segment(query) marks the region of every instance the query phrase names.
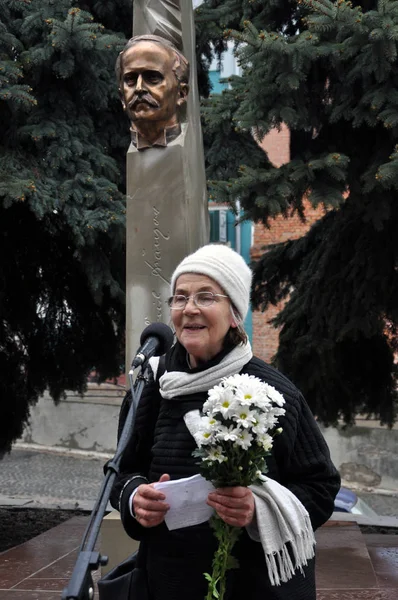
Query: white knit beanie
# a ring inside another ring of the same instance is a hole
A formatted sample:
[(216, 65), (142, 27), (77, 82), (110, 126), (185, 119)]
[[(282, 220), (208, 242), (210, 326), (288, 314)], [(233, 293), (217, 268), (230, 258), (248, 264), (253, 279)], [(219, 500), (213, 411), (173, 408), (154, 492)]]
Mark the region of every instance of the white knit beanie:
[(247, 314), (249, 308), (252, 272), (242, 257), (236, 252), (227, 246), (220, 244), (209, 244), (198, 249), (198, 250), (184, 258), (174, 271), (171, 281), (171, 294), (174, 294), (177, 278), (184, 273), (195, 273), (205, 275), (212, 279), (220, 285), (228, 296), (238, 311), (243, 321)]

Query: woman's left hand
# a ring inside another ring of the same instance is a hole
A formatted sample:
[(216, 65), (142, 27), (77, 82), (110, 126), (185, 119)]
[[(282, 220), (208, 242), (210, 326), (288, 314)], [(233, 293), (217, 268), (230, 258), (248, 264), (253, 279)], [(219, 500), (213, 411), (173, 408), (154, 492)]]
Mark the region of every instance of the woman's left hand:
[(244, 527), (250, 524), (253, 520), (255, 508), (254, 498), (252, 492), (248, 487), (236, 487), (218, 488), (208, 496), (207, 504), (215, 509), (220, 518), (228, 524), (238, 527)]

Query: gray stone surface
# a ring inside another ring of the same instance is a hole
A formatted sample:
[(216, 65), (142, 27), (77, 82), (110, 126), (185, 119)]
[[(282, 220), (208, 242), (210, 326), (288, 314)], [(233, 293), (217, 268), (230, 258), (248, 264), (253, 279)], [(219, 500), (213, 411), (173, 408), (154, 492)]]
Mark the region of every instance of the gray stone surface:
[(0, 505), (36, 506), (91, 509), (98, 495), (103, 478), (103, 466), (106, 460), (103, 456), (99, 457), (58, 453), (33, 449), (15, 448), (0, 461)]

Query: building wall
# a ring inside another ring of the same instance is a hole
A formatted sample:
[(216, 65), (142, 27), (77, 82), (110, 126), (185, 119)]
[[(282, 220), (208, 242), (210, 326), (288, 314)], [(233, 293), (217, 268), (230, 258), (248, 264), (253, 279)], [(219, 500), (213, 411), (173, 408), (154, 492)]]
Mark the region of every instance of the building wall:
[[(305, 234), (314, 222), (322, 216), (323, 212), (322, 207), (315, 209), (306, 201), (305, 215), (307, 220), (303, 223), (297, 215), (287, 218), (280, 216), (270, 221), (270, 229), (266, 228), (261, 224), (255, 224), (254, 228), (253, 245), (251, 251), (252, 260), (256, 260), (261, 256), (268, 245), (286, 241), (290, 239), (296, 239)], [(252, 321), (253, 325), (253, 350), (256, 355), (269, 363), (277, 350), (279, 339), (279, 332), (270, 322), (284, 305), (280, 304), (276, 306), (270, 306), (266, 312), (253, 311)], [(282, 126), (281, 131), (273, 130), (267, 135), (261, 145), (268, 154), (270, 161), (276, 166), (280, 166), (290, 160), (290, 132), (286, 126)]]

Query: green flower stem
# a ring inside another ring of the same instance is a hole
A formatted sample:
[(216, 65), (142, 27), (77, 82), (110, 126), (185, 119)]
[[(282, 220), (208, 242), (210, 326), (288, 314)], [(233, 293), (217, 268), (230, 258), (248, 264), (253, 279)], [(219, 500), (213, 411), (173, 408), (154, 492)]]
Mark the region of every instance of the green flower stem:
[(212, 566), (213, 568), (211, 576), (206, 574), (206, 578), (209, 582), (207, 595), (205, 600), (223, 600), (226, 589), (226, 574), (229, 569), (237, 566), (231, 554), (233, 548), (242, 530), (239, 528), (231, 526), (226, 523), (216, 515), (212, 520), (215, 532), (215, 535), (218, 540), (219, 544), (214, 556)]

